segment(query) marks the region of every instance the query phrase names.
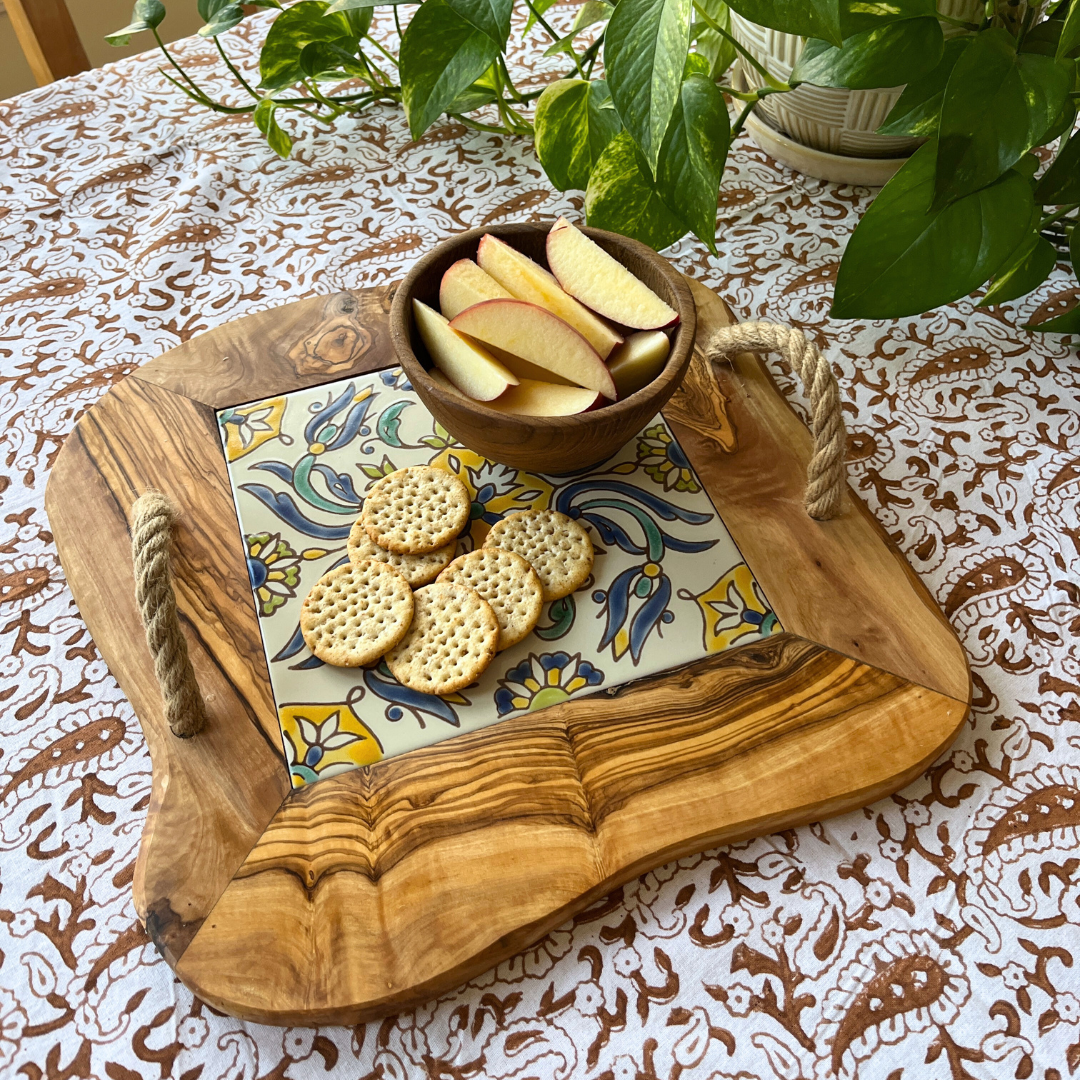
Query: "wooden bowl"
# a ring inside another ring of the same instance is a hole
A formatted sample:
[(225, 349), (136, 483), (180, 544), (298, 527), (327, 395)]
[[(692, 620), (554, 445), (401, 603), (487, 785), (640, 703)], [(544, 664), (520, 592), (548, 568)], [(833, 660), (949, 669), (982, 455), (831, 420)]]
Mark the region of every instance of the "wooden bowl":
[(680, 322), (673, 332), (668, 359), (660, 374), (647, 386), (626, 398), (586, 413), (565, 417), (508, 416), (472, 401), (450, 396), (427, 375), (432, 361), (414, 326), (411, 301), (416, 298), (438, 310), (438, 288), (445, 270), (459, 259), (476, 257), (479, 240), (489, 232), (546, 267), (545, 243), (550, 223), (503, 225), (469, 231), (441, 243), (414, 265), (393, 297), (389, 329), (396, 356), (424, 404), (441, 425), (463, 445), (492, 460), (535, 472), (557, 474), (577, 473), (609, 459), (660, 411), (681, 380), (691, 359), (697, 315), (691, 292), (683, 277), (665, 259), (640, 242), (610, 232), (582, 227), (582, 231), (631, 271), (680, 314)]

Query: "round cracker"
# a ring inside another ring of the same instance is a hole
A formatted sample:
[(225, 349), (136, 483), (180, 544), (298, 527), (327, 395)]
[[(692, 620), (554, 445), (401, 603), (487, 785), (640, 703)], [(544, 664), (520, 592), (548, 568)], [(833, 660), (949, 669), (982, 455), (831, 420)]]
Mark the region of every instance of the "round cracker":
[(300, 628), (305, 641), (315, 656), (331, 665), (347, 667), (365, 666), (376, 661), (405, 636), (412, 620), (414, 605), (412, 591), (402, 575), (385, 563), (372, 560), (361, 560), (336, 567), (319, 579), (305, 598), (300, 612)]
[(519, 642), (531, 632), (539, 619), (543, 604), (543, 588), (534, 570), (526, 560), (512, 551), (482, 548), (456, 558), (439, 576), (437, 581), (459, 583), (473, 588), (490, 604), (499, 623), (498, 651), (503, 650)]
[(472, 500), (464, 483), (447, 470), (425, 466), (396, 470), (376, 482), (365, 496), (360, 519), (371, 540), (381, 548), (396, 554), (420, 554), (432, 552), (445, 546), (456, 538), (469, 521)]
[(415, 588), (431, 583), (453, 561), (457, 548), (456, 539), (441, 548), (428, 553), (416, 555), (395, 554), (380, 547), (367, 534), (362, 521), (358, 518), (351, 530), (347, 543), (349, 559), (355, 561), (369, 559), (385, 563), (399, 572), (411, 587)]
[(428, 694), (450, 694), (469, 685), (479, 677), (495, 656), (499, 633), (498, 621), (491, 607), (474, 589), (458, 584), (436, 582), (414, 592), (415, 611), (409, 631), (397, 646), (386, 653), (386, 663), (394, 677), (406, 687)]
[(531, 564), (542, 585), (544, 601), (551, 601), (569, 595), (584, 583), (591, 572), (594, 560), (594, 549), (589, 535), (581, 524), (556, 510), (532, 509), (508, 515), (493, 526), (484, 541), (484, 547), (513, 551)]

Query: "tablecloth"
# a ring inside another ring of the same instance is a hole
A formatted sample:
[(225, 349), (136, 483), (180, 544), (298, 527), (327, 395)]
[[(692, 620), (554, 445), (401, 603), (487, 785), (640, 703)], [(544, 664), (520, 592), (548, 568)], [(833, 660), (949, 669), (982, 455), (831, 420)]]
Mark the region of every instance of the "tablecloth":
[[(212, 326), (307, 295), (392, 281), (444, 236), (472, 226), (583, 211), (581, 194), (552, 191), (529, 144), (443, 122), (413, 143), (400, 110), (387, 106), (323, 130), (302, 118), (292, 159), (275, 158), (247, 118), (211, 115), (169, 88), (152, 53), (0, 103), (0, 907), (0, 1075), (28, 1080), (480, 1077), (699, 1080), (1064, 1079), (1080, 1070), (1080, 628), (1080, 370), (1075, 341), (1018, 330), (1033, 313), (1072, 302), (1079, 292), (1063, 265), (1027, 300), (981, 311), (970, 298), (917, 318), (832, 323), (826, 314), (840, 251), (873, 193), (811, 180), (778, 166), (744, 137), (736, 142), (720, 196), (720, 256), (684, 240), (666, 252), (681, 269), (720, 291), (741, 316), (793, 321), (827, 349), (843, 386), (851, 481), (937, 598), (972, 658), (975, 706), (954, 747), (907, 789), (857, 813), (696, 855), (645, 874), (493, 971), (421, 1008), (368, 1026), (286, 1030), (243, 1023), (202, 1006), (172, 975), (138, 924), (131, 899), (132, 872), (150, 788), (150, 763), (137, 720), (87, 634), (64, 580), (42, 504), (51, 462), (80, 414), (141, 363)], [(513, 54), (518, 77), (537, 86), (557, 69), (538, 30)], [(211, 43), (192, 38), (177, 48), (190, 70), (211, 89), (226, 86)], [(249, 66), (269, 16), (260, 14), (226, 39)], [(782, 385), (804, 406), (787, 372), (774, 365)], [(574, 9), (552, 10), (564, 28)]]

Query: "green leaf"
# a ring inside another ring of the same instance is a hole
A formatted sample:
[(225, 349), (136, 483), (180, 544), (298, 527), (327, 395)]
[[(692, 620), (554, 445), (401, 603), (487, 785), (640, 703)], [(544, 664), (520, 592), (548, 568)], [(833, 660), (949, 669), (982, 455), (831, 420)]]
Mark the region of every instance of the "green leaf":
[(1077, 107), (1072, 99), (1067, 98), (1058, 118), (1051, 127), (1044, 135), (1041, 144), (1045, 145), (1056, 141), (1062, 136), (1072, 131), (1077, 117)]
[(840, 24), (842, 37), (845, 39), (860, 32), (892, 22), (924, 16), (936, 16), (937, 10), (935, 0), (841, 0), (840, 9)]
[(198, 34), (205, 38), (211, 38), (239, 24), (245, 17), (245, 13), (239, 4), (233, 0), (198, 0), (197, 8), (200, 15), (205, 20), (205, 25), (199, 29)]
[(895, 105), (878, 131), (881, 135), (906, 135), (922, 137), (936, 137), (945, 88), (950, 74), (959, 57), (973, 39), (969, 37), (957, 37), (945, 41), (941, 59), (934, 69), (919, 79), (909, 82)]
[(1058, 43), (1056, 54), (1058, 59), (1064, 59), (1080, 46), (1080, 0), (1073, 0), (1065, 20)]
[(495, 101), (498, 97), (498, 85), (494, 66), (490, 66), (487, 71), (456, 98), (447, 111), (453, 113), (466, 113)]
[(279, 125), (275, 115), (277, 104), (271, 98), (265, 97), (260, 100), (253, 113), (253, 118), (256, 125), (266, 138), (272, 150), (282, 158), (288, 158), (291, 151), (292, 140)]
[(358, 57), (354, 51), (355, 41), (350, 38), (343, 38), (336, 42), (313, 42), (304, 47), (299, 58), (300, 67), (308, 77), (318, 80), (339, 80), (345, 76), (369, 77), (370, 72), (363, 60)]
[(709, 77), (710, 66), (708, 60), (704, 57), (697, 53), (689, 53), (686, 58), (682, 75), (684, 81), (690, 74), (699, 74)]
[(393, 6), (405, 4), (419, 4), (422, 0), (334, 0), (327, 10), (327, 14), (372, 8), (382, 6)]
[(1044, 281), (1055, 267), (1057, 260), (1057, 252), (1053, 245), (1034, 231), (1020, 245), (995, 276), (992, 285), (977, 306), (986, 307), (1005, 302), (1025, 295)]
[[(1073, 334), (1080, 334), (1080, 305), (1077, 305), (1068, 312), (1039, 324), (1026, 324), (1026, 329), (1042, 332), (1053, 332)], [(1073, 229), (1070, 245), (1070, 253), (1074, 273), (1080, 279), (1080, 226)]]
[(164, 5), (158, 0), (137, 0), (134, 6), (131, 21), (128, 26), (106, 36), (105, 40), (112, 46), (126, 46), (134, 34), (156, 28), (164, 18), (166, 13)]
[(375, 9), (370, 8), (354, 9), (343, 12), (349, 23), (352, 35), (359, 40), (369, 32)]
[(606, 30), (604, 52), (607, 79), (613, 101), (625, 127), (642, 151), (650, 173), (654, 173), (662, 142), (678, 98), (682, 74), (689, 47), (691, 0), (620, 0)]
[(571, 28), (570, 34), (576, 35), (590, 26), (608, 21), (614, 9), (612, 5), (603, 0), (586, 0), (579, 9)]
[[(738, 55), (734, 45), (725, 37), (701, 23), (702, 28), (695, 37), (697, 52), (709, 62), (709, 76), (716, 81), (731, 67)], [(730, 31), (730, 10), (725, 0), (699, 0), (700, 6), (716, 24), (725, 30)]]
[(1028, 151), (1037, 144), (1058, 118), (1074, 77), (1066, 64), (1040, 54), (1016, 53), (1012, 37), (1003, 28), (992, 28), (977, 35), (955, 64), (946, 87), (941, 113), (935, 201), (940, 204), (973, 192), (999, 178)]
[(402, 88), (402, 98), (412, 137), (417, 139), (476, 80), (488, 69), (500, 54), (500, 44), (464, 18), (445, 0), (425, 0), (406, 28), (399, 52), (399, 72)]
[(537, 15), (543, 16), (558, 0), (532, 0), (529, 17), (526, 23), (525, 34), (537, 23)]
[(466, 22), (474, 28), (484, 33), (502, 48), (506, 43), (509, 33), (513, 0), (447, 0), (448, 5)]
[(1069, 139), (1060, 148), (1055, 159), (1049, 168), (1038, 181), (1035, 191), (1035, 199), (1038, 203), (1057, 205), (1080, 202), (1080, 132), (1073, 132)]
[(728, 0), (730, 8), (751, 22), (798, 36), (823, 39), (839, 46), (842, 42), (842, 36), (840, 19), (841, 5), (840, 0)]
[(278, 15), (269, 29), (260, 54), (261, 88), (275, 91), (303, 80), (304, 72), (300, 62), (300, 56), (305, 47), (314, 42), (340, 42), (342, 38), (353, 38), (351, 50), (354, 54), (358, 46), (347, 18), (342, 14), (328, 14), (326, 0), (303, 0)]
[(944, 41), (940, 24), (935, 17), (921, 17), (883, 25), (847, 37), (840, 48), (814, 38), (807, 42), (795, 65), (790, 81), (828, 87), (868, 89), (896, 86), (919, 78), (933, 70), (941, 59)]
[(657, 250), (664, 249), (687, 232), (687, 227), (667, 207), (653, 188), (646, 163), (630, 135), (625, 130), (612, 139), (594, 168), (585, 197), (585, 206), (588, 224), (635, 238)]
[(985, 282), (1015, 250), (1029, 228), (1033, 207), (1029, 182), (1013, 170), (988, 187), (940, 209), (931, 209), (937, 147), (932, 139), (918, 149), (875, 199), (849, 241), (840, 266), (831, 314), (835, 318), (894, 318), (921, 313), (965, 296)]
[(615, 109), (602, 107), (610, 100), (610, 93), (604, 79), (586, 83), (581, 80), (565, 79), (550, 84), (538, 100), (535, 117), (536, 150), (550, 181), (561, 191), (586, 188), (594, 167), (608, 144), (622, 127)]
[(689, 73), (681, 85), (680, 96), (662, 146), (657, 168), (656, 187), (668, 207), (690, 226), (695, 235), (716, 255), (715, 237), (718, 189), (730, 142), (730, 121), (723, 97), (715, 83), (705, 74)]

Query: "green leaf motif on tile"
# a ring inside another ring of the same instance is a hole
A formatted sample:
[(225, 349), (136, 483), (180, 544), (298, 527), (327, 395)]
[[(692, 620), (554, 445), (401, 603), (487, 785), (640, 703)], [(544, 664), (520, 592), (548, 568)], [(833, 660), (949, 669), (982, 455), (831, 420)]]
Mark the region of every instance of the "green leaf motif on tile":
[(835, 318), (887, 319), (919, 314), (969, 294), (997, 272), (1028, 231), (1034, 207), (1029, 180), (1012, 170), (992, 185), (941, 208), (932, 209), (937, 143), (932, 139), (918, 149), (875, 199), (849, 241), (839, 269), (831, 315)]
[(920, 78), (933, 70), (941, 59), (944, 41), (940, 24), (935, 17), (921, 17), (887, 24), (862, 31), (846, 39), (840, 48), (818, 39), (809, 40), (795, 64), (790, 81), (826, 87), (865, 89), (892, 87)]
[(623, 131), (612, 139), (594, 168), (586, 193), (585, 206), (588, 225), (619, 232), (637, 239), (656, 250), (664, 249), (687, 232), (687, 226), (672, 213), (653, 188), (647, 165), (628, 132)]
[(1038, 145), (1059, 116), (1074, 77), (1067, 64), (1036, 53), (1016, 53), (1012, 37), (1002, 28), (992, 28), (979, 34), (957, 60), (946, 86), (940, 120), (935, 200), (939, 204), (972, 193), (999, 178), (1031, 148)]
[(267, 34), (260, 57), (261, 88), (272, 90), (282, 89), (301, 81), (305, 74), (300, 62), (300, 56), (306, 46), (314, 42), (334, 42), (340, 45), (342, 38), (351, 41), (350, 48), (354, 54), (359, 45), (344, 14), (328, 15), (326, 0), (302, 0), (276, 17)]
[(126, 27), (105, 36), (106, 42), (114, 46), (126, 46), (134, 34), (156, 28), (164, 18), (166, 13), (164, 5), (158, 0), (137, 0), (134, 7), (130, 23)]
[(496, 60), (500, 52), (500, 44), (463, 17), (447, 0), (425, 0), (405, 31), (399, 54), (399, 65), (403, 102), (412, 137), (419, 138)]
[(956, 37), (945, 42), (941, 58), (933, 70), (918, 79), (909, 82), (877, 133), (883, 135), (932, 137), (937, 135), (945, 89), (952, 70), (960, 56), (972, 41), (973, 37)]
[(840, 46), (842, 41), (840, 0), (728, 0), (730, 8), (751, 22), (787, 33), (808, 38), (819, 38)]
[(277, 105), (271, 98), (267, 97), (260, 100), (253, 113), (253, 118), (256, 125), (266, 138), (272, 150), (282, 158), (288, 158), (291, 151), (291, 139), (278, 123), (275, 114)]
[(700, 73), (690, 73), (683, 81), (678, 102), (662, 147), (657, 167), (656, 187), (667, 206), (689, 225), (694, 234), (716, 255), (715, 237), (718, 189), (730, 142), (730, 121), (720, 90), (708, 76)]
[(563, 79), (549, 85), (538, 100), (535, 117), (536, 147), (538, 156), (550, 180), (561, 191), (586, 188), (594, 167), (608, 144), (622, 127), (615, 109), (603, 107), (610, 102), (610, 94), (605, 80), (595, 80), (590, 83), (575, 79)]
[(679, 95), (680, 81), (689, 47), (691, 0), (620, 0), (607, 27), (604, 52), (607, 80), (614, 103), (624, 126), (643, 153), (650, 174), (654, 173), (661, 146)]

